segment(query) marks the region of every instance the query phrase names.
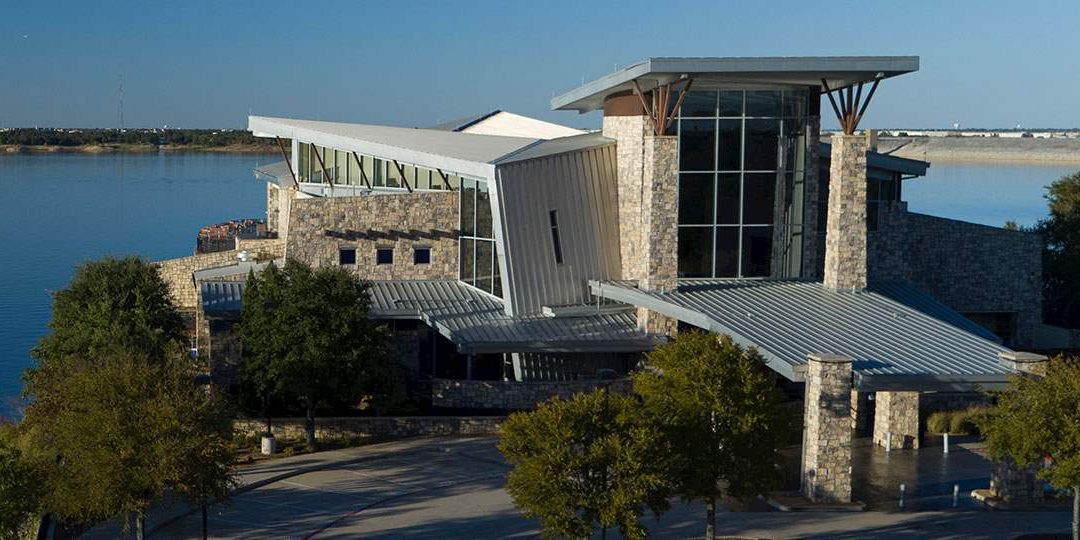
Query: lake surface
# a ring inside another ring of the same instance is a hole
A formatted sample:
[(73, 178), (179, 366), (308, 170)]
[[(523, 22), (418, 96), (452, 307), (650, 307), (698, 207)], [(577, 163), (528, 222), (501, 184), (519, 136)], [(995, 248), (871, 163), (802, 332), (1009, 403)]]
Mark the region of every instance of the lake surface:
[(233, 218), (262, 217), (265, 212), (265, 184), (253, 177), (252, 168), (280, 159), (276, 156), (202, 153), (82, 155), (78, 154), (0, 155), (0, 350), (0, 415), (10, 411), (7, 398), (21, 392), (21, 372), (30, 365), (29, 350), (45, 332), (51, 309), (50, 291), (65, 287), (79, 263), (108, 255), (120, 256), (132, 254), (153, 260), (192, 255), (199, 227)]
[[(84, 155), (80, 154), (0, 155), (0, 279), (0, 415), (5, 412), (5, 397), (19, 394), (22, 371), (30, 365), (29, 350), (46, 330), (50, 308), (49, 291), (65, 287), (78, 263), (108, 255), (134, 254), (151, 260), (191, 255), (199, 227), (233, 218), (262, 217), (265, 211), (265, 187), (251, 172), (256, 166), (279, 160), (273, 155), (191, 154)], [(938, 163), (931, 166), (927, 177), (906, 182), (904, 195), (912, 211), (999, 226), (1009, 219), (1028, 226), (1047, 214), (1043, 186), (1079, 167), (1020, 164)]]

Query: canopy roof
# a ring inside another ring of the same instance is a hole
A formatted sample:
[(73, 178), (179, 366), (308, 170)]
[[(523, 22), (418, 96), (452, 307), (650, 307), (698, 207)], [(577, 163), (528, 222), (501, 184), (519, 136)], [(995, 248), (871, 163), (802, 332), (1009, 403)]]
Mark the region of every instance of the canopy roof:
[(829, 289), (819, 282), (795, 280), (697, 280), (681, 283), (677, 290), (667, 292), (642, 290), (621, 282), (590, 282), (591, 290), (598, 296), (643, 307), (695, 326), (730, 335), (743, 345), (756, 347), (774, 370), (792, 380), (801, 380), (808, 353), (837, 354), (852, 357), (857, 387), (869, 391), (881, 389), (914, 390), (946, 389), (969, 390), (976, 386), (991, 387), (1003, 384), (1012, 370), (1001, 364), (999, 354), (1013, 352), (996, 342), (992, 335), (925, 293), (902, 283), (889, 284), (883, 291), (838, 291)]
[(860, 56), (856, 57), (726, 57), (650, 58), (596, 79), (552, 99), (551, 106), (553, 110), (575, 110), (583, 113), (602, 108), (604, 99), (611, 94), (631, 90), (633, 80), (638, 80), (643, 92), (687, 76), (694, 79), (693, 86), (699, 88), (729, 85), (767, 85), (820, 86), (823, 78), (833, 90), (857, 83), (892, 77), (919, 70), (918, 56)]

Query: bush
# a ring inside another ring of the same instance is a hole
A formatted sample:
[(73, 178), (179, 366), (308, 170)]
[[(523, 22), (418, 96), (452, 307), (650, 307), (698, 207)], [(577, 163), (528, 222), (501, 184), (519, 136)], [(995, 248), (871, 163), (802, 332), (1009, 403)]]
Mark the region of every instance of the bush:
[(928, 433), (943, 434), (951, 431), (951, 428), (954, 414), (953, 411), (938, 411), (929, 415), (926, 424)]

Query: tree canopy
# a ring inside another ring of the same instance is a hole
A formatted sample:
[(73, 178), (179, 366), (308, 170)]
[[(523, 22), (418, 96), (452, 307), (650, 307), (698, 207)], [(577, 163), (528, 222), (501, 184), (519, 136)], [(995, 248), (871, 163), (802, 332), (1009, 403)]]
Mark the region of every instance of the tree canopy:
[(526, 515), (540, 519), (545, 537), (585, 538), (591, 535), (595, 527), (616, 527), (625, 538), (644, 538), (646, 531), (639, 521), (647, 507), (657, 513), (667, 508), (664, 476), (656, 458), (663, 453), (657, 446), (662, 443), (634, 400), (627, 396), (601, 390), (586, 394), (577, 394), (568, 400), (554, 399), (542, 404), (534, 411), (512, 414), (504, 424), (498, 447), (513, 468), (508, 477), (507, 490)]
[(741, 498), (765, 492), (780, 483), (779, 450), (792, 430), (793, 418), (783, 407), (774, 377), (757, 350), (740, 348), (730, 337), (692, 331), (680, 333), (674, 341), (659, 347), (648, 354), (648, 363), (652, 369), (634, 375), (634, 391), (642, 397), (646, 410), (658, 425), (670, 451), (666, 457), (668, 475), (678, 494), (687, 500), (699, 500), (707, 503), (706, 536), (711, 539), (714, 528), (716, 500), (726, 494)]
[(1076, 539), (1080, 534), (1078, 528), (1080, 497), (1080, 394), (1080, 365), (1076, 361), (1058, 358), (1050, 362), (1047, 376), (1018, 376), (1013, 378), (1008, 388), (999, 394), (996, 405), (978, 419), (979, 427), (987, 441), (989, 454), (996, 460), (1011, 459), (1023, 467), (1040, 464), (1046, 456), (1052, 460), (1051, 466), (1040, 470), (1039, 475), (1058, 488), (1072, 490), (1074, 497), (1073, 534)]
[(241, 374), (244, 384), (270, 399), (300, 398), (307, 413), (307, 443), (313, 445), (315, 412), (318, 407), (367, 404), (377, 413), (397, 406), (404, 396), (400, 368), (389, 355), (390, 337), (388, 330), (368, 317), (370, 298), (367, 284), (340, 267), (322, 267), (315, 269), (290, 259), (281, 270), (271, 264), (259, 275), (250, 275), (244, 301), (240, 330), (245, 359)]
[(1038, 224), (1035, 230), (1043, 236), (1046, 247), (1043, 260), (1044, 286), (1044, 318), (1047, 323), (1072, 328), (1080, 328), (1080, 172), (1059, 179), (1047, 187), (1046, 197), (1048, 201), (1050, 216)]
[(22, 454), (15, 439), (15, 425), (0, 423), (0, 540), (18, 540), (31, 519), (35, 517), (39, 510), (42, 491), (37, 472)]

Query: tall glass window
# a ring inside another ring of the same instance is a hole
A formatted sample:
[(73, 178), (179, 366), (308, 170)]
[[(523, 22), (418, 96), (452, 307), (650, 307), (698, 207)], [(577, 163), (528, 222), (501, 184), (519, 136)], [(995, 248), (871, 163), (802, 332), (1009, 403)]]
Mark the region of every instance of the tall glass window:
[(806, 139), (807, 90), (694, 90), (686, 96), (673, 130), (679, 137), (679, 197), (678, 271), (681, 278), (798, 276), (801, 261), (802, 211), (803, 199), (802, 184)]
[(502, 292), (493, 232), (490, 193), (486, 182), (461, 177), (459, 240), (459, 277), (463, 282), (500, 297)]

